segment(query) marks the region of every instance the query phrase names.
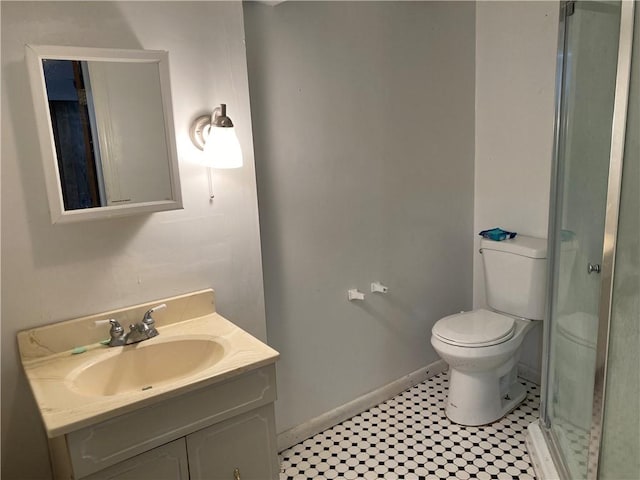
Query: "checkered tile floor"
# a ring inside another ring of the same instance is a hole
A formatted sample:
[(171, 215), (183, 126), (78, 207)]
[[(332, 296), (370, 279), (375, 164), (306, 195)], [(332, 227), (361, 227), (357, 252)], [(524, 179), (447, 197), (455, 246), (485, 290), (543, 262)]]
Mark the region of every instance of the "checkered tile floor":
[(454, 424), (446, 418), (444, 411), (448, 380), (448, 373), (441, 373), (385, 402), (349, 419), (282, 452), (280, 480), (368, 479), (402, 480), (461, 479), (533, 480), (535, 476), (526, 450), (524, 438), (527, 425), (537, 419), (540, 394), (538, 385), (520, 379), (528, 391), (526, 399), (517, 409), (493, 424), (479, 427), (467, 427)]

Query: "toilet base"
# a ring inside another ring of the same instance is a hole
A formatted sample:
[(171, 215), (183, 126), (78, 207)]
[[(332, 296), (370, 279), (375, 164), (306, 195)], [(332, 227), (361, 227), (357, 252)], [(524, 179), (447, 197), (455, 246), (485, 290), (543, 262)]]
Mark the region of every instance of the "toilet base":
[(449, 391), (445, 411), (448, 418), (454, 423), (469, 426), (475, 426), (489, 424), (501, 418), (519, 405), (526, 396), (526, 388), (517, 380), (515, 367), (500, 379), (490, 374), (468, 374), (454, 369), (450, 369)]

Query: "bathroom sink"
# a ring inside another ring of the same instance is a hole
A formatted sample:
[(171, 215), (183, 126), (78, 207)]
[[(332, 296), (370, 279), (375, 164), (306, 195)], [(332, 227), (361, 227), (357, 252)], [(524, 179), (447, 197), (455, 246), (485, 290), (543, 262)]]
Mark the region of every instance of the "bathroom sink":
[[(214, 292), (208, 289), (137, 305), (42, 326), (18, 332), (18, 342), (22, 364), (43, 420), (48, 437), (55, 438), (152, 406), (162, 406), (164, 402), (187, 398), (194, 398), (215, 385), (242, 377), (248, 372), (272, 365), (278, 357), (277, 352), (216, 312)], [(103, 343), (109, 333), (107, 325), (100, 326), (105, 319), (117, 319), (124, 324), (138, 322), (151, 307), (166, 303), (167, 309), (158, 313), (156, 320), (159, 335), (131, 345), (108, 347)]]
[(225, 349), (221, 344), (212, 339), (192, 338), (180, 339), (176, 338), (169, 341), (153, 343), (142, 342), (124, 347), (116, 347), (105, 350), (105, 355), (89, 362), (72, 371), (67, 378), (67, 383), (70, 388), (82, 394), (94, 396), (111, 396), (134, 391), (148, 390), (163, 384), (193, 375), (216, 364), (223, 358)]

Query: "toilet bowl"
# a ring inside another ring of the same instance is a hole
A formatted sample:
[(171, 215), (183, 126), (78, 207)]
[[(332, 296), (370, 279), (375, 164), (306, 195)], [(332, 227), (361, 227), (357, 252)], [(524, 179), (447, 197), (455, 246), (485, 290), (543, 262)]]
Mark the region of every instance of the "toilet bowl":
[[(466, 425), (483, 425), (497, 420), (519, 405), (527, 394), (524, 386), (517, 381), (517, 366), (521, 344), (527, 332), (534, 325), (530, 321), (511, 317), (482, 309), (444, 317), (438, 322), (432, 331), (431, 344), (439, 355), (449, 366), (449, 390), (445, 410), (447, 417), (455, 423)], [(483, 324), (492, 326), (481, 330)]]
[(480, 241), (485, 277), (488, 309), (480, 309), (447, 316), (437, 321), (432, 329), (431, 344), (438, 354), (449, 366), (449, 388), (445, 411), (446, 415), (452, 422), (470, 426), (487, 424), (496, 421), (519, 405), (526, 397), (526, 389), (517, 381), (517, 365), (523, 340), (529, 330), (544, 317), (546, 269), (546, 239), (518, 235), (513, 240), (493, 241), (484, 239)]

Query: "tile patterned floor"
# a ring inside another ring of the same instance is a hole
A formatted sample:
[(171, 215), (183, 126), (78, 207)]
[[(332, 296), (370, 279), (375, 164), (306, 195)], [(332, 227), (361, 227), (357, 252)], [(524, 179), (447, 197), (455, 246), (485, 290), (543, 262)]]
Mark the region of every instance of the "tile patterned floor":
[(525, 446), (524, 435), (528, 424), (538, 418), (539, 386), (521, 379), (528, 392), (525, 401), (514, 411), (491, 425), (479, 427), (465, 427), (454, 424), (446, 418), (444, 411), (448, 379), (447, 373), (441, 373), (389, 400), (308, 439), (282, 452), (280, 480), (370, 479), (401, 480), (462, 479), (533, 480), (535, 476)]

